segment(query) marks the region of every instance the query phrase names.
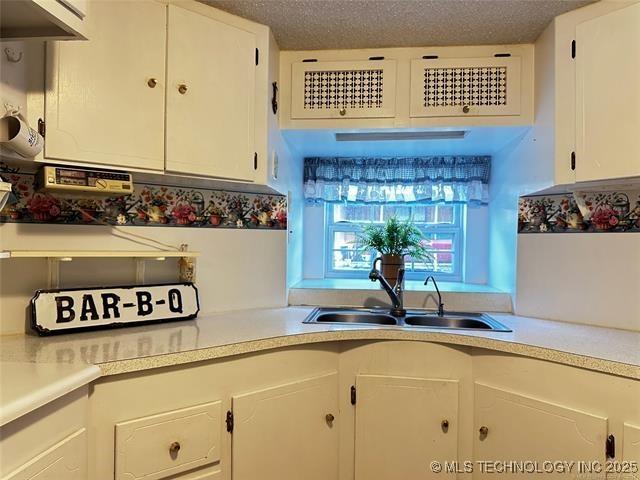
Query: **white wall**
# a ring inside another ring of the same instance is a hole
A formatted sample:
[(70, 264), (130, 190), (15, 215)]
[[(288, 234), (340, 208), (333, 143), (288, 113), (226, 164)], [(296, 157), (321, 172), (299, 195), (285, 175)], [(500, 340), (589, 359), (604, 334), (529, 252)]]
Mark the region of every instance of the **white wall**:
[[(197, 285), (200, 293), (201, 313), (247, 308), (286, 305), (286, 231), (277, 230), (211, 229), (156, 227), (121, 227), (117, 230), (147, 236), (170, 245), (189, 244), (189, 249), (202, 252), (197, 261)], [(0, 249), (38, 250), (49, 249), (73, 250), (128, 250), (145, 249), (145, 247), (112, 235), (116, 230), (112, 227), (73, 225), (0, 224)], [(25, 322), (29, 301), (36, 289), (46, 288), (46, 259), (0, 259), (0, 335), (25, 332)], [(61, 287), (68, 287), (135, 283), (135, 265), (132, 259), (76, 260), (62, 266)], [(164, 262), (147, 261), (147, 283), (176, 280), (177, 266), (176, 260), (169, 259)]]
[(516, 273), (516, 245), (518, 197), (522, 195), (549, 187), (553, 182), (555, 155), (554, 148), (555, 108), (555, 47), (554, 42), (555, 32), (552, 24), (547, 28), (536, 42), (534, 55), (535, 71), (535, 125), (531, 129), (515, 139), (493, 157), (490, 183), (489, 234), (489, 282), (492, 286), (511, 293), (515, 293)]
[(518, 234), (518, 263), (517, 290), (515, 310), (517, 314), (542, 318), (640, 331), (640, 302), (638, 298), (640, 291), (640, 233), (576, 233), (572, 234)]
[[(303, 253), (303, 177), (302, 158), (286, 140), (279, 128), (279, 115), (273, 113), (270, 101), (267, 109), (269, 182), (273, 188), (288, 196), (288, 225), (287, 248), (287, 286), (292, 285), (300, 281), (303, 275), (302, 257)], [(273, 33), (269, 33), (269, 72), (268, 85), (270, 98), (272, 92), (271, 87), (272, 83), (278, 81), (279, 71), (280, 52)]]

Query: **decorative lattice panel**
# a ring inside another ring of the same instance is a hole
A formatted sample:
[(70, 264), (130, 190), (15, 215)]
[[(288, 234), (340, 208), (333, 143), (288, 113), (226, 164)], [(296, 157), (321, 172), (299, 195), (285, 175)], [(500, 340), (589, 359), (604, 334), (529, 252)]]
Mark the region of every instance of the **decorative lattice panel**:
[(424, 107), (475, 106), (499, 106), (507, 104), (507, 67), (466, 67), (464, 68), (424, 68)]
[(304, 84), (304, 109), (320, 109), (353, 108), (359, 109), (370, 108), (381, 108), (383, 104), (383, 69), (368, 69), (364, 70), (313, 71), (305, 71)]

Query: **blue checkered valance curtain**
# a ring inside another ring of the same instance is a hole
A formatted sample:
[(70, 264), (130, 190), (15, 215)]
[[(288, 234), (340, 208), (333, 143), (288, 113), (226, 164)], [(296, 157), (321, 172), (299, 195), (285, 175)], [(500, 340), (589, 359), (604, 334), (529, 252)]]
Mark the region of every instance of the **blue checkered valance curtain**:
[(450, 203), (487, 204), (491, 156), (435, 156), (431, 157), (387, 158), (316, 157), (304, 159), (304, 198), (309, 202), (391, 203), (398, 202), (421, 203)]

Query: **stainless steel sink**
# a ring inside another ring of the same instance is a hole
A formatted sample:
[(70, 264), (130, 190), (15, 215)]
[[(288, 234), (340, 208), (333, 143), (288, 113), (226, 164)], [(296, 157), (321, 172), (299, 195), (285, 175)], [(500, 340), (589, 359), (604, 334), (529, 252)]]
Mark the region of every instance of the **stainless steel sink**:
[(468, 313), (456, 313), (454, 314), (446, 314), (442, 317), (434, 314), (424, 315), (416, 315), (408, 314), (404, 319), (405, 326), (413, 326), (435, 328), (472, 330), (484, 330), (509, 332), (511, 330), (488, 315), (484, 314)]
[(510, 329), (486, 314), (480, 313), (471, 313), (451, 312), (439, 317), (436, 313), (423, 310), (408, 310), (404, 317), (393, 317), (386, 309), (330, 308), (316, 308), (304, 321), (304, 323), (322, 323), (397, 326), (411, 328), (428, 328), (458, 330), (478, 330), (504, 332), (510, 332)]
[(310, 316), (305, 319), (304, 323), (333, 323), (364, 324), (387, 325), (397, 325), (397, 319), (387, 313), (383, 313), (383, 311), (351, 309), (326, 309), (321, 308), (314, 310)]

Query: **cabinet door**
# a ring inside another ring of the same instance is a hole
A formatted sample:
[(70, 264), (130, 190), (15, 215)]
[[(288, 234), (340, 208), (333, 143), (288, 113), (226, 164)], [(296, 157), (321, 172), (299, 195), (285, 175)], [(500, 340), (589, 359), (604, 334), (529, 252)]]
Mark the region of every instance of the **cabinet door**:
[(625, 422), (623, 433), (623, 446), (622, 457), (624, 461), (631, 462), (636, 462), (636, 463), (640, 469), (640, 427)]
[(87, 478), (87, 445), (86, 432), (83, 428), (62, 440), (52, 447), (34, 458), (26, 464), (5, 476), (2, 480), (83, 480)]
[(231, 179), (252, 180), (254, 176), (254, 151), (256, 51), (256, 40), (254, 34), (174, 5), (168, 6), (167, 103), (166, 148), (166, 168), (171, 171)]
[(164, 96), (166, 17), (166, 6), (154, 1), (116, 2), (91, 2), (91, 13), (85, 21), (89, 22), (89, 40), (81, 42), (49, 42), (47, 46), (47, 68), (45, 117), (46, 125), (45, 158), (120, 167), (162, 170), (164, 165)]
[[(232, 447), (232, 480), (278, 480), (285, 479), (325, 480), (338, 479), (338, 434), (337, 373), (331, 373), (232, 397), (234, 420)], [(328, 413), (336, 417), (333, 422), (327, 420)]]
[(396, 84), (396, 63), (393, 59), (379, 61), (356, 61), (297, 63), (292, 65), (292, 94), (291, 117), (297, 119), (339, 118), (380, 118), (395, 116)]
[(413, 60), (411, 64), (411, 117), (486, 116), (511, 116), (520, 114), (521, 80), (521, 59), (517, 57), (495, 58), (456, 58)]
[[(474, 460), (479, 461), (537, 461), (541, 469), (544, 461), (568, 461), (605, 462), (605, 444), (608, 425), (607, 419), (571, 408), (543, 401), (526, 396), (476, 383), (475, 388), (475, 407)], [(474, 478), (495, 478), (495, 472), (474, 472)], [(500, 478), (522, 478), (522, 473), (500, 475)], [(540, 478), (548, 478), (550, 473), (540, 473)], [(486, 433), (480, 433), (481, 427), (486, 427)], [(531, 473), (526, 476), (536, 476)]]
[(580, 24), (576, 28), (576, 181), (583, 181), (640, 176), (640, 88), (640, 2), (630, 6)]
[(371, 375), (359, 375), (356, 379), (357, 395), (355, 441), (355, 480), (436, 479), (446, 477), (446, 473), (433, 473), (428, 469), (431, 461), (457, 461), (458, 381)]

